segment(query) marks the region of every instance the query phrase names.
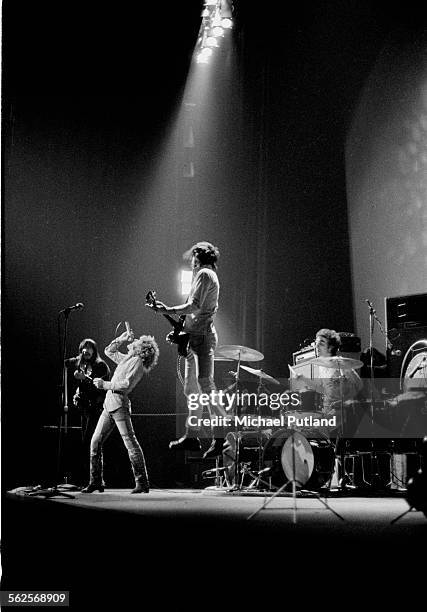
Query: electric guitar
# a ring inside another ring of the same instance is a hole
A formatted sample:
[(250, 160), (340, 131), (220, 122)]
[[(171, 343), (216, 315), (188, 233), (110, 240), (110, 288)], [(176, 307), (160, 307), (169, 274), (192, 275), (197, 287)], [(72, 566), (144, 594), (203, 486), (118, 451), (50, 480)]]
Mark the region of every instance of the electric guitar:
[[(161, 313), (169, 322), (173, 326), (173, 330), (166, 336), (166, 341), (172, 344), (176, 344), (177, 346), (178, 354), (183, 357), (187, 357), (189, 350), (189, 334), (183, 331), (185, 320), (185, 314), (176, 319), (168, 314), (166, 313)], [(146, 305), (150, 306), (153, 310), (157, 311), (156, 296), (156, 291), (149, 291), (146, 296)]]

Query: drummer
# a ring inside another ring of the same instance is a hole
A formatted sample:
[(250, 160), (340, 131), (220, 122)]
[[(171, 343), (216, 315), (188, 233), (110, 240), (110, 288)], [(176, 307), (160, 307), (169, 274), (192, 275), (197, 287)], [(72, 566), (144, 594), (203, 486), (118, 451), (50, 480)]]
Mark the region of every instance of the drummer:
[[(323, 411), (325, 414), (332, 415), (338, 412), (341, 402), (354, 399), (363, 387), (363, 383), (357, 372), (353, 369), (341, 369), (319, 365), (319, 371), (318, 375), (319, 379), (318, 385), (323, 397)], [(334, 330), (323, 328), (316, 333), (315, 346), (316, 356), (321, 357), (328, 358), (336, 356), (341, 342), (339, 334)]]

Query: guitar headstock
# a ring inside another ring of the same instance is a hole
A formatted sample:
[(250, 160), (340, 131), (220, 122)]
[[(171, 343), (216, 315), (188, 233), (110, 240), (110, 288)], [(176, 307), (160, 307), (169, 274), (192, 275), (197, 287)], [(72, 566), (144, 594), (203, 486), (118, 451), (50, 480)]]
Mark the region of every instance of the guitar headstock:
[(146, 305), (151, 307), (155, 310), (157, 306), (156, 301), (156, 292), (151, 290), (146, 294), (145, 301), (146, 301)]

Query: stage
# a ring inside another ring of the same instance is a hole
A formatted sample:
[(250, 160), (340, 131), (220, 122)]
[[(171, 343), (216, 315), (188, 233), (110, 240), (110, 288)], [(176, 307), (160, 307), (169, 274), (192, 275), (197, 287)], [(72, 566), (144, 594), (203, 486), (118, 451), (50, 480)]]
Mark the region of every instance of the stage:
[(281, 574), (286, 577), (287, 588), (292, 577), (303, 578), (311, 584), (332, 584), (336, 593), (349, 583), (352, 588), (369, 580), (370, 588), (380, 587), (391, 593), (382, 576), (394, 576), (400, 580), (400, 591), (422, 572), (414, 552), (426, 544), (427, 520), (422, 512), (412, 511), (393, 524), (390, 522), (410, 508), (403, 496), (371, 497), (335, 493), (326, 499), (329, 509), (315, 497), (297, 496), (294, 511), (294, 499), (290, 495), (276, 497), (264, 510), (247, 520), (272, 495), (259, 492), (223, 492), (214, 490), (154, 489), (147, 495), (129, 495), (129, 489), (106, 489), (104, 493), (85, 494), (68, 491), (75, 498), (29, 496), (7, 492), (4, 502), (3, 590), (30, 589), (70, 590), (70, 602), (78, 610), (87, 603), (96, 605), (114, 600), (133, 603), (145, 589), (154, 589), (160, 598), (182, 601), (179, 591), (194, 580), (194, 587), (209, 593), (216, 585), (220, 590), (232, 588), (233, 579), (248, 581), (243, 590), (239, 587), (236, 594), (248, 596), (252, 579), (276, 585), (269, 597), (276, 598)]
[[(270, 501), (267, 506), (254, 516), (250, 518), (273, 494), (259, 491), (230, 491), (211, 488), (194, 490), (188, 489), (152, 489), (148, 495), (130, 495), (130, 489), (107, 489), (102, 493), (86, 494), (64, 488), (64, 492), (75, 498), (55, 497), (45, 499), (43, 493), (39, 496), (31, 494), (29, 498), (86, 511), (120, 512), (139, 516), (141, 521), (166, 521), (172, 517), (177, 521), (197, 520), (208, 527), (212, 522), (228, 524), (232, 523), (238, 529), (268, 530), (272, 526), (285, 532), (292, 527), (298, 530), (330, 530), (333, 535), (337, 529), (343, 532), (353, 533), (373, 530), (376, 534), (396, 536), (418, 526), (427, 526), (427, 521), (422, 512), (412, 511), (391, 526), (390, 521), (410, 508), (402, 493), (391, 496), (352, 496), (348, 493), (331, 492), (330, 497), (316, 497), (315, 493), (296, 492), (296, 518), (294, 522), (294, 501), (291, 493), (282, 493)], [(10, 500), (18, 495), (8, 492)], [(343, 520), (335, 516), (334, 511), (342, 516)]]

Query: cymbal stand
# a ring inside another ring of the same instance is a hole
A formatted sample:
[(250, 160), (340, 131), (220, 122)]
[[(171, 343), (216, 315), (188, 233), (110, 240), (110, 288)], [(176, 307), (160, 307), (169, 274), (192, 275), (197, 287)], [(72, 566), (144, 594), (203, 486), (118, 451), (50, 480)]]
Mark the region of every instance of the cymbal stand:
[[(239, 463), (240, 455), (241, 433), (238, 429), (236, 435), (235, 463), (234, 468), (234, 485), (233, 490), (239, 490), (243, 487), (239, 482)], [(235, 414), (238, 418), (240, 416), (239, 397), (239, 381), (240, 373), (241, 351), (239, 351), (239, 355), (237, 364), (236, 375), (235, 384), (236, 382), (236, 409)]]
[[(261, 428), (259, 423), (258, 426), (258, 463), (258, 474), (262, 469), (262, 443)], [(263, 385), (261, 376), (259, 376), (259, 380), (257, 388), (257, 397), (258, 401), (257, 406), (257, 416), (260, 417), (259, 396), (262, 388), (266, 387)]]
[[(266, 499), (261, 507), (247, 517), (247, 521), (251, 519), (261, 512), (265, 508), (270, 504), (272, 500), (285, 490), (290, 483), (292, 486), (293, 510), (293, 517), (292, 521), (295, 525), (297, 522), (297, 504), (296, 500), (297, 496), (296, 489), (297, 484), (302, 487), (304, 483), (302, 483), (295, 478), (296, 474), (295, 455), (295, 432), (293, 432), (289, 439), (291, 439), (292, 457), (292, 479), (289, 480), (283, 485), (270, 497)], [(328, 509), (340, 519), (344, 521), (345, 519), (328, 505), (320, 496), (319, 494), (310, 491), (310, 494), (316, 498)]]
[[(247, 488), (252, 489), (260, 486), (260, 483), (265, 484), (269, 490), (271, 488), (270, 484), (261, 478), (261, 474), (267, 473), (271, 471), (271, 468), (262, 468), (262, 451), (263, 447), (262, 442), (261, 428), (258, 424), (257, 434), (258, 438), (258, 471), (254, 473), (250, 468), (250, 463), (243, 463), (242, 466), (243, 472), (241, 484), (243, 487), (244, 475), (249, 475), (253, 479)], [(262, 382), (262, 377), (258, 376), (259, 380), (257, 388), (257, 397), (259, 397), (262, 388), (266, 388), (265, 387)], [(257, 416), (260, 417), (259, 402), (257, 405)]]
[[(337, 452), (340, 441), (340, 437), (343, 442), (344, 438), (344, 397), (343, 384), (344, 374), (342, 369), (339, 364), (339, 359), (338, 361), (338, 366), (340, 386), (340, 426), (338, 436), (336, 440), (336, 450)], [(340, 443), (341, 449), (339, 456), (339, 460), (341, 464), (342, 476), (339, 480), (339, 486), (343, 489), (343, 482), (348, 475), (345, 468), (345, 454), (344, 443), (342, 442)]]

